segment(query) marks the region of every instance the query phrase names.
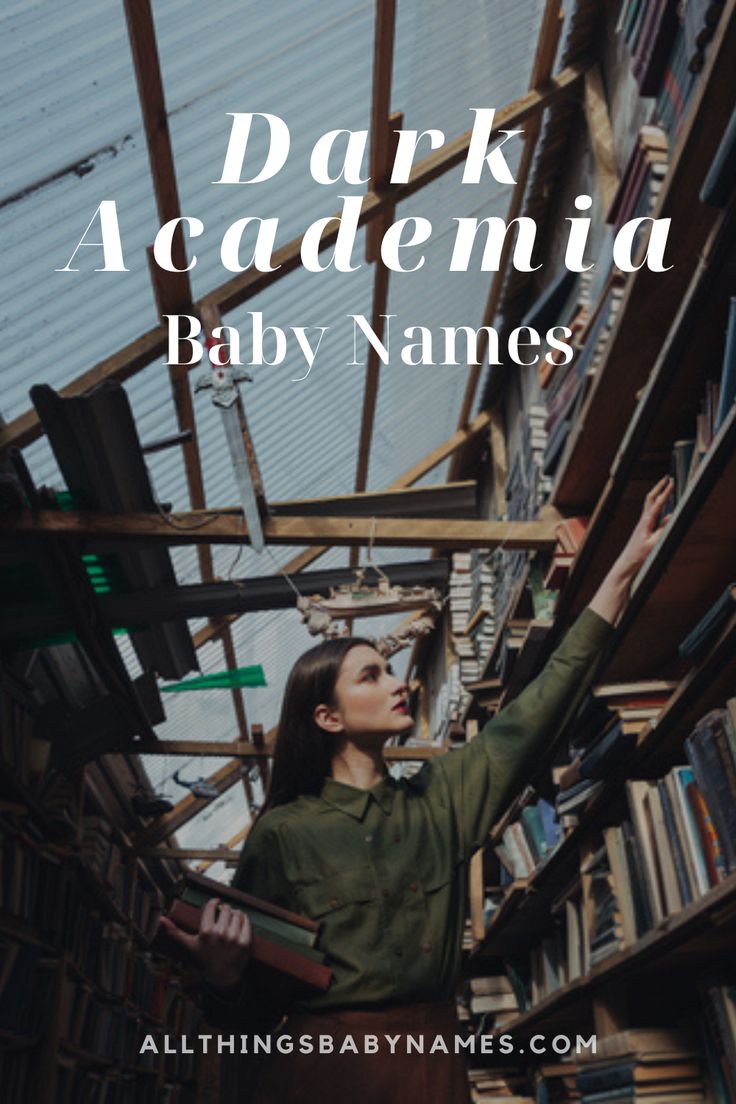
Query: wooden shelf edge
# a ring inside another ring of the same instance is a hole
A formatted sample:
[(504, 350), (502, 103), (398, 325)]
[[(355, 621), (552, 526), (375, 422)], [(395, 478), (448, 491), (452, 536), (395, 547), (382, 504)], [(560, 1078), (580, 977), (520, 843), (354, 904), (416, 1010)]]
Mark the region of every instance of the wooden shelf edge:
[(644, 961), (651, 961), (696, 934), (700, 926), (706, 926), (712, 914), (717, 915), (721, 908), (730, 909), (736, 902), (736, 872), (718, 886), (674, 916), (670, 915), (630, 947), (614, 953), (595, 966), (591, 971), (548, 995), (535, 1006), (521, 1013), (519, 1017), (505, 1026), (504, 1030), (517, 1033), (556, 1013), (573, 1000), (611, 980), (639, 968)]

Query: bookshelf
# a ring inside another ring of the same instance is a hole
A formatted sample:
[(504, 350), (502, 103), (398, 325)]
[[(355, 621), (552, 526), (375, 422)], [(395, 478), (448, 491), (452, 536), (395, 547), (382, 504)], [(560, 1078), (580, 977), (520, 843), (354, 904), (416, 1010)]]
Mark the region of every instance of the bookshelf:
[(733, 287), (734, 220), (732, 211), (727, 211), (716, 222), (709, 245), (697, 267), (674, 323), (652, 369), (648, 382), (621, 442), (608, 482), (595, 508), (583, 542), (557, 607), (558, 623), (565, 624), (589, 600), (604, 574), (612, 555), (618, 551), (623, 536), (635, 522), (642, 493), (667, 468), (676, 426), (682, 421), (684, 411), (692, 411), (701, 395), (709, 368), (713, 375), (719, 375), (729, 287)]
[[(697, 196), (735, 105), (730, 74), (736, 57), (736, 4), (724, 3), (705, 51), (703, 71), (686, 77), (691, 99), (677, 126), (670, 125), (666, 169), (659, 168), (653, 217), (672, 218), (667, 277), (645, 270), (580, 284), (568, 301), (567, 325), (577, 320), (578, 393), (571, 402), (548, 369), (509, 391), (503, 400), (508, 471), (517, 475), (495, 507), (514, 517), (535, 517), (547, 501), (559, 511), (560, 522), (579, 516), (583, 535), (572, 553), (561, 537), (545, 580), (557, 593), (552, 619), (544, 623), (535, 653), (527, 643), (535, 623), (528, 580), (541, 557), (530, 557), (522, 572), (509, 562), (509, 601), (494, 611), (496, 635), (477, 681), (466, 685), (464, 715), (481, 721), (526, 684), (594, 593), (638, 518), (644, 493), (672, 466), (678, 477), (677, 495), (665, 533), (634, 583), (630, 600), (603, 657), (596, 684), (627, 684), (632, 701), (645, 683), (665, 679), (673, 690), (636, 729), (632, 741), (569, 818), (561, 814), (562, 836), (522, 878), (505, 839), (512, 828), (524, 828), (524, 810), (539, 798), (550, 799), (573, 738), (579, 756), (601, 739), (601, 729), (580, 733), (581, 719), (568, 718), (527, 780), (528, 785), (505, 809), (486, 840), (482, 888), (475, 884), (474, 947), (466, 961), (466, 975), (481, 983), (506, 971), (525, 991), (514, 1014), (504, 1011), (498, 1023), (478, 1018), (476, 1032), (509, 1031), (519, 1040), (534, 1031), (596, 1032), (604, 1038), (638, 1028), (670, 1028), (686, 1018), (706, 1024), (698, 1042), (713, 1101), (729, 1101), (736, 1079), (733, 1036), (706, 1011), (705, 986), (732, 985), (726, 966), (736, 951), (736, 872), (721, 853), (723, 822), (720, 801), (736, 775), (736, 764), (725, 759), (719, 794), (699, 779), (706, 808), (702, 834), (690, 837), (693, 848), (713, 846), (716, 866), (695, 885), (695, 861), (682, 845), (683, 813), (672, 796), (693, 777), (688, 762), (701, 718), (725, 707), (736, 687), (736, 614), (730, 613), (696, 663), (680, 658), (677, 647), (732, 583), (736, 538), (736, 403), (711, 423), (705, 415), (726, 363), (724, 351), (736, 278), (733, 202), (719, 209), (702, 204)], [(539, 394), (546, 396), (548, 444), (562, 397), (571, 425), (556, 471), (540, 430)], [(528, 633), (509, 673), (499, 662), (506, 632)], [(623, 128), (658, 122), (659, 98), (654, 106), (631, 112)], [(644, 920), (634, 900), (650, 889), (656, 899)], [(491, 905), (482, 938), (478, 938), (478, 898)], [(636, 141), (617, 133), (620, 156), (627, 160)], [(569, 176), (585, 171), (584, 158), (572, 156)], [(578, 962), (566, 957), (576, 939), (582, 948)], [(615, 840), (627, 861), (615, 866)], [(545, 458), (537, 471), (534, 449), (541, 447)], [(648, 7), (624, 0), (622, 10)], [(574, 1093), (549, 1099), (580, 1100)], [(575, 1061), (559, 1070), (576, 1073)], [(639, 870), (628, 856), (639, 854)], [(543, 489), (551, 473), (551, 494)]]
[[(699, 255), (718, 216), (717, 210), (693, 202), (704, 176), (703, 166), (710, 165), (731, 114), (733, 96), (731, 76), (736, 49), (736, 6), (726, 3), (714, 39), (709, 47), (706, 66), (695, 90), (685, 125), (675, 145), (670, 165), (653, 216), (671, 218), (674, 231), (668, 242), (669, 263), (674, 266), (666, 281), (645, 267), (634, 273), (628, 281), (618, 320), (593, 387), (569, 440), (557, 477), (552, 500), (558, 508), (577, 509), (595, 501), (605, 484), (608, 470), (636, 405), (636, 397), (670, 329), (682, 295), (686, 292), (692, 259)], [(687, 227), (687, 232), (677, 233), (677, 228)]]
[(201, 1015), (177, 967), (151, 950), (150, 940), (161, 896), (145, 863), (130, 856), (127, 837), (102, 809), (100, 791), (84, 771), (57, 784), (46, 764), (34, 771), (24, 770), (13, 750), (20, 745), (12, 738), (21, 732), (31, 740), (33, 717), (3, 689), (3, 756), (0, 765), (0, 870), (0, 970), (3, 982), (0, 1006), (0, 1059), (4, 1098), (11, 1104), (33, 1099), (41, 1104), (70, 1104), (93, 1090), (97, 1098), (126, 1102), (186, 1104), (196, 1099), (198, 1071), (192, 1055), (138, 1054), (144, 1034), (196, 1033)]

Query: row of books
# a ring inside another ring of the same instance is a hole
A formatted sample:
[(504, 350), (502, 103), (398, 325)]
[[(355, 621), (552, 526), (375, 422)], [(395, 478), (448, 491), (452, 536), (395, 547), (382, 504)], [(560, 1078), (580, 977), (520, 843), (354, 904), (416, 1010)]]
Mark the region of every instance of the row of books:
[[(450, 626), (459, 665), (460, 678), (463, 683), (477, 679), (479, 675), (479, 662), (474, 640), (467, 632), (468, 622), (477, 615), (484, 620), (483, 607), (476, 587), (477, 605), (474, 601), (474, 590), (472, 558), (470, 553), (455, 553), (452, 558), (452, 569), (450, 574), (448, 590)], [(490, 594), (486, 594), (486, 601), (490, 604)]]
[(622, 30), (632, 55), (632, 70), (642, 96), (652, 96), (657, 94), (662, 81), (668, 57), (678, 29), (677, 4), (671, 0), (638, 0), (627, 13)]
[(708, 1099), (709, 1085), (698, 1038), (692, 1031), (678, 1028), (640, 1028), (597, 1039), (596, 1052), (584, 1052), (575, 1060), (542, 1065), (536, 1075), (537, 1099), (562, 1104), (575, 1101), (584, 1104), (645, 1100), (652, 1104), (702, 1104)]
[(580, 516), (566, 519), (557, 526), (555, 532), (557, 543), (549, 562), (543, 581), (544, 586), (551, 591), (558, 593), (563, 589), (579, 549), (583, 541), (589, 522), (589, 516)]
[(105, 1059), (124, 1067), (154, 1065), (153, 1061), (157, 1056), (151, 1053), (139, 1054), (143, 1038), (150, 1026), (142, 1021), (137, 1010), (126, 1004), (111, 1000), (70, 973), (65, 973), (61, 979), (58, 1004), (62, 1027), (61, 1043), (76, 1047), (100, 1059)]
[(508, 517), (512, 520), (534, 517), (547, 499), (551, 490), (551, 482), (544, 470), (544, 456), (548, 444), (547, 411), (542, 404), (530, 404), (527, 410), (519, 416), (518, 446), (511, 460), (505, 486), (505, 494)]
[(490, 1068), (481, 1066), (468, 1069), (468, 1076), (471, 1101), (475, 1104), (535, 1104), (534, 1097), (528, 1094), (528, 1079), (523, 1070), (517, 1067)]
[(45, 1014), (51, 997), (58, 966), (58, 960), (50, 956), (44, 946), (3, 937), (0, 941), (0, 1031), (19, 1039), (23, 1039), (35, 1036), (41, 1032), (44, 1025)]
[(703, 984), (687, 1009), (687, 1023), (682, 1025), (635, 1027), (608, 1036), (598, 1035), (595, 1048), (553, 1062), (545, 1061), (532, 1070), (513, 1067), (472, 1069), (469, 1074), (472, 1100), (488, 1104), (573, 1104), (607, 1104), (614, 1101), (645, 1101), (652, 1104), (729, 1104), (734, 1099), (733, 1074), (736, 1067), (726, 1048), (734, 1044), (736, 1016), (733, 986), (711, 981)]
[[(558, 971), (555, 987), (573, 980), (616, 951), (631, 946), (650, 929), (703, 896), (727, 877), (733, 867), (736, 832), (733, 797), (725, 800), (724, 791), (729, 784), (715, 733), (715, 722), (710, 714), (706, 729), (697, 728), (692, 737), (692, 758), (700, 763), (697, 779), (692, 767), (675, 767), (661, 780), (631, 780), (625, 784), (630, 818), (603, 830), (603, 845), (590, 848), (581, 865), (581, 887), (561, 902), (566, 910), (556, 945)], [(732, 749), (726, 751), (732, 781), (735, 776)], [(719, 756), (703, 766), (704, 749), (710, 746), (707, 756)]]
[(440, 747), (450, 743), (460, 735), (460, 724), (469, 696), (461, 681), (458, 661), (449, 664), (444, 680), (437, 690), (435, 696), (432, 731), (432, 741)]
[[(635, 218), (651, 215), (668, 166), (668, 135), (659, 127), (648, 124), (640, 127), (636, 137), (619, 185), (607, 215), (607, 222), (611, 224), (615, 234), (627, 222)], [(632, 245), (632, 255), (637, 251)]]
[[(55, 1104), (77, 1104), (81, 1101), (91, 1101), (109, 1104), (176, 1104), (191, 1098), (189, 1086), (169, 1084), (165, 1089), (158, 1084), (156, 1075), (148, 1073), (93, 1069), (71, 1056), (65, 1056), (57, 1067)], [(8, 1104), (25, 1104), (26, 1098), (19, 1096), (16, 1101), (9, 1099)]]
[(501, 886), (512, 881), (529, 877), (555, 850), (562, 838), (562, 829), (554, 807), (543, 799), (523, 805), (519, 819), (512, 822), (504, 831), (500, 842), (494, 849), (501, 864)]
[(170, 981), (170, 969), (155, 960), (150, 954), (138, 953), (128, 932), (118, 924), (108, 923), (103, 926), (95, 972), (92, 977), (87, 976), (87, 980), (109, 995), (128, 1002), (149, 1016), (159, 1019), (163, 1016), (165, 1004), (165, 993)]
[(585, 699), (571, 728), (568, 739), (569, 764), (555, 772), (555, 780), (559, 788), (555, 804), (564, 826), (574, 826), (577, 821), (577, 813), (602, 787), (604, 781), (616, 770), (620, 771), (646, 725), (655, 723), (674, 690), (675, 683), (663, 680), (640, 681), (636, 682), (598, 685)]
[(5, 688), (0, 688), (0, 760), (7, 772), (23, 786), (33, 790), (37, 789), (48, 767), (50, 748), (50, 741), (37, 736), (35, 722), (30, 712)]
[(687, 35), (684, 26), (680, 20), (664, 71), (662, 82), (656, 98), (655, 115), (658, 123), (666, 131), (671, 142), (677, 139), (682, 129), (693, 94), (699, 80), (690, 68), (691, 58)]
[(718, 381), (707, 381), (705, 391), (693, 424), (693, 435), (674, 442), (671, 460), (671, 473), (674, 483), (673, 496), (668, 508), (673, 509), (684, 494), (689, 484), (697, 472), (736, 399), (736, 299), (732, 298), (729, 305), (729, 313), (721, 375)]
[(714, 36), (723, 11), (724, 0), (686, 0), (678, 9), (681, 13), (681, 21), (689, 72), (698, 74), (703, 66), (708, 45)]

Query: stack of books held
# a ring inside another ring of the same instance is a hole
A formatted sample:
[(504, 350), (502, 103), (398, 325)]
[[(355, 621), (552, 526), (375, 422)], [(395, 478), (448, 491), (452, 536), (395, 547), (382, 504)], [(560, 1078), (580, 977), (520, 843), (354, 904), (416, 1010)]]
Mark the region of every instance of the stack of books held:
[[(249, 970), (264, 978), (272, 989), (276, 987), (287, 995), (294, 996), (327, 990), (333, 974), (326, 962), (326, 955), (316, 947), (320, 925), (310, 919), (196, 873), (188, 871), (181, 880), (178, 897), (173, 901), (166, 915), (182, 932), (196, 934), (199, 930), (202, 910), (210, 899), (215, 898), (247, 914), (251, 922), (253, 937)], [(181, 954), (180, 945), (160, 931), (159, 936), (168, 951)]]
[(596, 1054), (586, 1054), (578, 1064), (576, 1082), (581, 1104), (607, 1104), (616, 1101), (645, 1101), (649, 1104), (705, 1104), (707, 1097), (701, 1053), (689, 1035), (674, 1029), (644, 1029), (625, 1031), (617, 1035), (598, 1039)]

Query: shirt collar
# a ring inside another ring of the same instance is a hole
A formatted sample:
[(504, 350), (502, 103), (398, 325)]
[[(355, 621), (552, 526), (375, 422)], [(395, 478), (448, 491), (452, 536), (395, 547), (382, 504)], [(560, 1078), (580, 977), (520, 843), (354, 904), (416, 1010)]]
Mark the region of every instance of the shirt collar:
[(363, 820), (371, 800), (375, 801), (386, 815), (390, 815), (392, 809), (395, 790), (397, 784), (392, 777), (387, 776), (369, 790), (365, 790), (336, 781), (330, 777), (325, 780), (320, 796), (323, 801), (337, 809), (359, 820)]

